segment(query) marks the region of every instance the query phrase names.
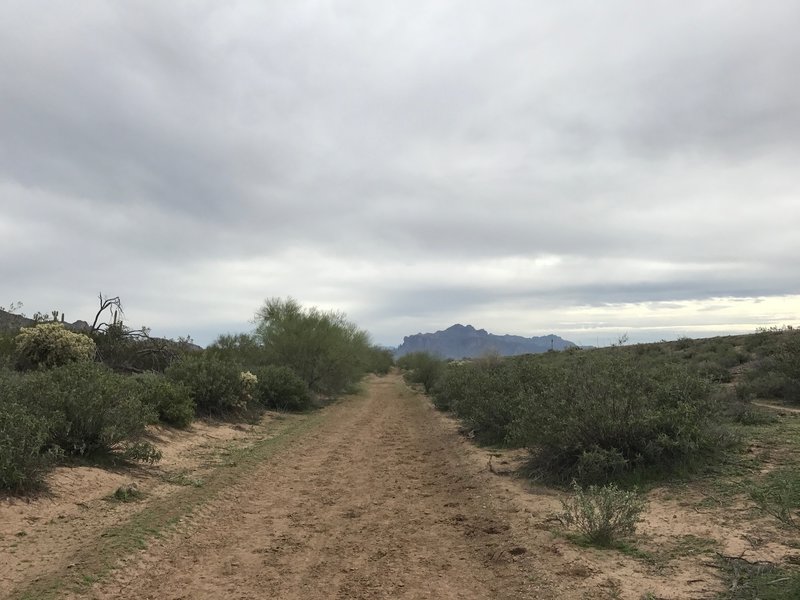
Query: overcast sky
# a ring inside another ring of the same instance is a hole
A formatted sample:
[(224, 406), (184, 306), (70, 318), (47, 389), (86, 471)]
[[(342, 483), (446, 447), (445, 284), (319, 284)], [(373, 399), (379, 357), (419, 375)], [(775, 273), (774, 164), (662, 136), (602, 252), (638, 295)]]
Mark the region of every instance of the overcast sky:
[(397, 345), (405, 335), (468, 323), (499, 333), (534, 335), (554, 333), (583, 344), (608, 343), (626, 331), (632, 341), (708, 335), (800, 320), (800, 3), (791, 0), (599, 1), (227, 1), (5, 1), (0, 9), (0, 305), (22, 300), (25, 312), (63, 310), (69, 320), (93, 317), (97, 292), (121, 296), (131, 326), (149, 325), (159, 335), (187, 335), (205, 345), (220, 333), (244, 331), (264, 298), (289, 295), (308, 305), (344, 311), (379, 343)]

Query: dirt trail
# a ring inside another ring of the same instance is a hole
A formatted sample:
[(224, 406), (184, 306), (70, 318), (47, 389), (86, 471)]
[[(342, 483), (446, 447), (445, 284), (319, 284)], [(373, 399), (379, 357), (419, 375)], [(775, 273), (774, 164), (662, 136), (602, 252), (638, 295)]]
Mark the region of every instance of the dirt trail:
[(290, 445), (186, 521), (166, 538), (152, 542), (147, 550), (132, 557), (107, 580), (72, 598), (246, 599), (255, 598), (551, 598), (534, 574), (533, 559), (514, 537), (514, 530), (475, 477), (479, 468), (460, 451), (464, 442), (436, 417), (427, 401), (404, 387), (398, 376), (370, 380), (367, 393), (332, 407), (323, 424)]

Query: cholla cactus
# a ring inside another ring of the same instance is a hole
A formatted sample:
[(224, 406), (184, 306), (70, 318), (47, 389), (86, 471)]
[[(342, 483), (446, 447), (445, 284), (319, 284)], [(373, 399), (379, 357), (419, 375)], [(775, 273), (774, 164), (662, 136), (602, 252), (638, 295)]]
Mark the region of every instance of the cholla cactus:
[(53, 367), (76, 361), (90, 361), (94, 359), (96, 351), (96, 344), (89, 336), (67, 330), (59, 323), (49, 323), (21, 329), (15, 339), (18, 365), (22, 368)]
[(244, 403), (252, 401), (253, 393), (258, 382), (257, 376), (249, 371), (240, 372), (240, 380), (242, 388), (242, 394)]

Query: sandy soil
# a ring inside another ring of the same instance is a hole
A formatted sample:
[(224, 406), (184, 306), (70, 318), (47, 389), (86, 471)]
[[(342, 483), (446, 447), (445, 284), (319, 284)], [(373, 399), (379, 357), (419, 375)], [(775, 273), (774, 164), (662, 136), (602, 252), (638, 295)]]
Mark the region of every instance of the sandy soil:
[(368, 393), (331, 407), (324, 423), (200, 510), (171, 536), (153, 544), (118, 570), (113, 578), (76, 597), (105, 599), (118, 598), (208, 599), (213, 598), (550, 598), (537, 579), (535, 562), (482, 485), (473, 465), (463, 454), (464, 443), (457, 434), (441, 424), (425, 400), (405, 388), (396, 376), (370, 381)]
[(150, 439), (163, 452), (163, 459), (157, 464), (111, 470), (87, 466), (59, 467), (47, 477), (46, 492), (33, 496), (0, 498), (0, 592), (0, 598), (7, 598), (13, 589), (47, 573), (69, 568), (74, 556), (84, 545), (87, 539), (97, 536), (110, 527), (123, 522), (141, 508), (141, 503), (116, 503), (107, 501), (117, 488), (134, 483), (146, 496), (146, 503), (153, 503), (173, 493), (181, 486), (201, 482), (204, 475), (214, 469), (230, 448), (243, 446), (263, 437), (272, 429), (276, 415), (270, 413), (257, 425), (237, 425), (196, 421), (187, 431), (157, 427), (150, 428)]
[[(561, 493), (536, 486), (513, 475), (525, 453), (480, 449), (459, 433), (458, 422), (434, 410), (424, 396), (406, 388), (397, 374), (368, 380), (365, 393), (323, 409), (319, 424), (293, 439), (174, 526), (151, 539), (146, 548), (120, 559), (115, 570), (95, 584), (60, 594), (69, 599), (199, 599), (460, 598), (621, 599), (625, 600), (713, 598), (724, 585), (711, 561), (715, 551), (756, 560), (783, 560), (796, 551), (776, 542), (774, 523), (754, 519), (746, 506), (708, 507), (698, 490), (655, 489), (636, 545), (658, 559), (645, 560), (615, 551), (579, 547), (568, 539), (553, 516), (560, 508)], [(50, 570), (59, 568), (60, 544), (80, 544), (77, 527), (105, 527), (102, 515), (90, 501), (85, 509), (76, 504), (61, 520), (76, 539), (57, 537), (48, 529), (14, 541), (30, 546), (9, 578), (17, 582), (33, 579), (46, 560)], [(173, 460), (203, 461), (193, 438), (164, 430), (161, 437)], [(142, 507), (125, 505), (114, 510), (117, 520)], [(118, 485), (117, 474), (102, 473), (106, 490)], [(239, 434), (263, 437), (274, 424), (269, 425)]]

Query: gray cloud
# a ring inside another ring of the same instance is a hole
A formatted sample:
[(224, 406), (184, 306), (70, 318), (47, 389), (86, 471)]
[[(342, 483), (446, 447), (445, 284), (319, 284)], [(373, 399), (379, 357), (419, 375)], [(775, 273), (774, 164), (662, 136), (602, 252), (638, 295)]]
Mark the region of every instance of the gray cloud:
[[(21, 299), (32, 309), (61, 306), (73, 313), (90, 311), (97, 290), (125, 295), (129, 308), (165, 331), (201, 331), (205, 342), (214, 329), (242, 328), (264, 296), (293, 294), (304, 301), (340, 307), (364, 319), (381, 341), (432, 323), (502, 312), (508, 304), (567, 308), (635, 303), (797, 295), (799, 276), (800, 181), (795, 174), (800, 147), (800, 41), (794, 31), (800, 11), (793, 3), (699, 2), (687, 7), (660, 1), (637, 5), (626, 2), (413, 2), (390, 6), (367, 2), (227, 3), (184, 2), (120, 4), (95, 0), (74, 7), (56, 3), (7, 3), (0, 25), (0, 277), (6, 301)], [(558, 268), (540, 272), (525, 261), (558, 257)], [(518, 333), (520, 325), (510, 320), (497, 325)]]

